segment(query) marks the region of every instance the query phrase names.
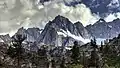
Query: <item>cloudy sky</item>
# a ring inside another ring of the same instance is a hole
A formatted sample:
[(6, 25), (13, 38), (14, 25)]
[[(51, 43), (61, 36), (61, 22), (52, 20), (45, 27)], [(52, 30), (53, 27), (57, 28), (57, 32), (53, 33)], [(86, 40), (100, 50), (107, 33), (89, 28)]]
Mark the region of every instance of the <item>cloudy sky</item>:
[[(11, 35), (13, 35), (18, 28), (23, 27), (27, 28), (31, 27), (35, 27), (44, 28), (45, 24), (50, 20), (52, 20), (56, 17), (54, 16), (60, 15), (64, 16), (68, 18), (74, 23), (78, 21), (80, 21), (84, 26), (95, 23), (100, 17), (98, 16), (100, 15), (97, 15), (91, 12), (91, 11), (88, 6), (87, 8), (86, 5), (82, 3), (81, 4), (77, 4), (75, 7), (71, 6), (66, 6), (64, 2), (64, 1), (68, 3), (74, 1), (72, 0), (52, 0), (48, 2), (45, 2), (43, 6), (40, 2), (39, 4), (39, 0), (0, 0), (0, 34), (4, 34), (9, 33)], [(117, 18), (112, 14), (105, 18), (107, 20), (105, 21), (110, 21), (111, 19), (111, 22), (113, 18)], [(81, 0), (76, 0), (79, 1)], [(120, 14), (119, 12), (118, 15)]]

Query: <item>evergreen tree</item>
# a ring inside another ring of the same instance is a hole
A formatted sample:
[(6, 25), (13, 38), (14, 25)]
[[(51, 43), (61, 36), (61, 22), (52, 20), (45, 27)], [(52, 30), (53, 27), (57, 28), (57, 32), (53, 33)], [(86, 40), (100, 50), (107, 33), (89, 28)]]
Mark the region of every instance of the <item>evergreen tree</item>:
[(99, 62), (100, 56), (97, 54), (99, 54), (98, 51), (98, 46), (96, 44), (96, 39), (94, 37), (94, 40), (91, 40), (91, 45), (93, 48), (93, 50), (91, 52), (90, 58), (91, 57), (89, 60), (88, 68), (89, 67), (94, 67), (99, 68), (100, 66), (100, 60)]
[(96, 39), (94, 37), (93, 41), (91, 38), (91, 46), (93, 46), (93, 48), (98, 48), (98, 46), (96, 44)]
[(100, 51), (103, 52), (103, 42), (101, 42), (101, 44)]
[(73, 59), (73, 63), (78, 63), (79, 61), (79, 54), (80, 56), (79, 50), (79, 46), (77, 40), (76, 42), (75, 40), (74, 45), (72, 49), (72, 54), (71, 58)]
[(17, 68), (21, 68), (20, 64), (20, 60), (22, 57), (22, 52), (23, 54), (22, 50), (23, 52), (22, 43), (26, 38), (26, 37), (20, 34), (16, 34), (16, 35), (12, 37), (12, 44), (9, 48), (7, 52), (8, 55), (12, 58), (18, 59), (17, 60)]
[(117, 38), (120, 39), (120, 33)]

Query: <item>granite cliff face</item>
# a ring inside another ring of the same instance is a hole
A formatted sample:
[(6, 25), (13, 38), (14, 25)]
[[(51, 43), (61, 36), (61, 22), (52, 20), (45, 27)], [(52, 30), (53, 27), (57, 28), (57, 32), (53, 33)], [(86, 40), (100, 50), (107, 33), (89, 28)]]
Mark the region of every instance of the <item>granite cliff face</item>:
[(120, 20), (120, 19), (117, 19), (111, 22), (106, 22), (102, 19), (101, 19), (98, 21), (93, 25), (88, 25), (86, 28), (91, 35), (96, 38), (107, 38), (105, 39), (110, 38), (112, 38), (117, 36), (120, 32), (119, 28), (120, 30), (120, 22), (119, 24)]
[[(80, 41), (80, 40), (75, 39), (75, 37), (79, 37), (83, 38), (84, 40), (83, 36), (84, 37), (86, 36), (84, 34), (88, 31), (84, 32), (85, 30), (85, 29), (83, 26), (84, 25), (79, 25), (79, 23), (77, 27), (77, 23), (75, 24), (73, 24), (73, 23), (69, 21), (70, 20), (62, 16), (58, 15), (54, 20), (47, 23), (43, 31), (40, 36), (39, 40), (41, 40), (38, 42), (41, 42), (49, 44), (54, 44), (58, 45), (59, 44), (55, 44), (60, 41), (61, 38), (61, 46), (62, 44), (73, 43), (75, 40)], [(81, 31), (81, 32), (78, 30), (83, 29), (84, 29), (84, 30)], [(87, 36), (86, 38), (88, 38)], [(83, 42), (82, 40), (81, 42)], [(79, 28), (80, 27), (82, 28)]]

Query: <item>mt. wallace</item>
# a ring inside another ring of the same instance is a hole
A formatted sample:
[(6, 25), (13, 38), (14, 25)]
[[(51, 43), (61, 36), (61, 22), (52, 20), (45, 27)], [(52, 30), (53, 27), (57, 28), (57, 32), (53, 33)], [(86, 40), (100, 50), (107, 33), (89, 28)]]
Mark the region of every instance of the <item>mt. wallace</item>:
[[(79, 43), (81, 44), (89, 42), (91, 38), (95, 37), (96, 39), (100, 38), (105, 39), (116, 37), (120, 32), (120, 23), (119, 25), (120, 19), (117, 19), (111, 22), (106, 22), (102, 19), (101, 19), (94, 24), (93, 25), (89, 25), (85, 27), (81, 24), (83, 23), (77, 22), (73, 24), (73, 23), (69, 21), (70, 20), (62, 16), (58, 15), (59, 16), (56, 16), (54, 20), (48, 22), (43, 30), (41, 30), (38, 28), (29, 28), (27, 29), (21, 28), (16, 32), (19, 34), (23, 34), (27, 35), (27, 37), (26, 41), (29, 42), (35, 42), (40, 44), (42, 43), (52, 45), (59, 45), (57, 46), (66, 45), (72, 45), (75, 40), (80, 42)], [(0, 37), (3, 41), (5, 38), (5, 37), (1, 35)]]

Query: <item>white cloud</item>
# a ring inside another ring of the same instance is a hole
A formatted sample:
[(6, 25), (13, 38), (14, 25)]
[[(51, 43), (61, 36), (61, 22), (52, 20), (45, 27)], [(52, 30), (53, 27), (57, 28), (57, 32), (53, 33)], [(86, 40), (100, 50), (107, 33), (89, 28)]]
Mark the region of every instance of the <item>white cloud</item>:
[(108, 7), (115, 8), (119, 7), (120, 6), (119, 1), (120, 0), (111, 0), (111, 2), (108, 6)]
[(120, 12), (112, 14), (109, 14), (105, 19), (106, 22), (110, 22), (114, 20), (115, 19), (119, 18), (120, 20)]
[(82, 22), (84, 26), (88, 25), (88, 23), (94, 19), (95, 19), (97, 18), (93, 16), (89, 8), (88, 8), (83, 4), (76, 5), (76, 7), (71, 7), (65, 6), (65, 5), (61, 3), (62, 4), (58, 4), (54, 7), (60, 11), (60, 14), (68, 18), (73, 22), (81, 21)]
[[(63, 0), (55, 0), (51, 2), (46, 2), (44, 6), (40, 5), (42, 4), (36, 3), (34, 2), (38, 0), (13, 0), (11, 1), (9, 6), (13, 6), (13, 7), (9, 9), (8, 8), (4, 8), (9, 12), (2, 12), (6, 10), (0, 9), (0, 15), (1, 13), (0, 18), (1, 18), (0, 21), (0, 25), (1, 23), (0, 28), (1, 28), (0, 33), (6, 33), (16, 30), (21, 27), (23, 26), (27, 28), (30, 27), (38, 27), (43, 28), (45, 25), (49, 20), (53, 20), (57, 15), (61, 15), (66, 17), (70, 19), (73, 23), (77, 21), (81, 21), (83, 24), (85, 26), (91, 23), (93, 24), (93, 23), (97, 21), (98, 17), (97, 16), (92, 14), (89, 8), (84, 5), (85, 4), (79, 4), (75, 6), (77, 7), (74, 7), (70, 6), (72, 7), (66, 6), (63, 2)], [(2, 22), (4, 21), (8, 23), (6, 23)], [(38, 10), (38, 6), (39, 4), (39, 8)], [(5, 0), (7, 1), (9, 0)], [(5, 26), (2, 26), (3, 25)]]

